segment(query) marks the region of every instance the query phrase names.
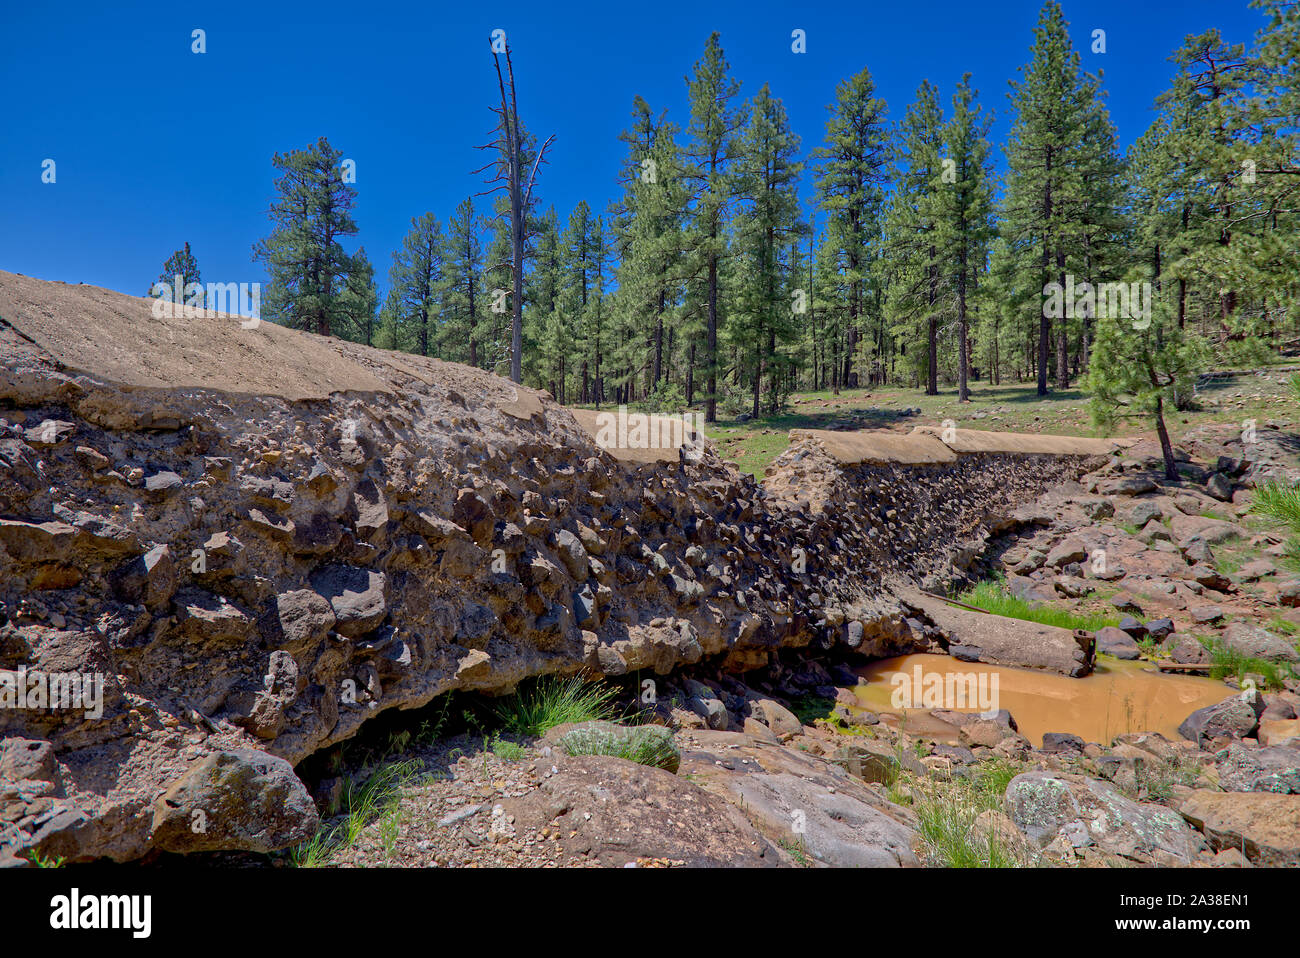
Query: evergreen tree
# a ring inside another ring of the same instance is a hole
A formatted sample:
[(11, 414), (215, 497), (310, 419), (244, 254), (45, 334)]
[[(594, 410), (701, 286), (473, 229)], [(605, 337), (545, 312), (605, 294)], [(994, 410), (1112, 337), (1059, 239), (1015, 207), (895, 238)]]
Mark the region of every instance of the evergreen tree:
[(564, 276), (565, 259), (561, 245), (558, 216), (553, 206), (536, 221), (531, 231), (535, 236), (532, 250), (533, 266), (527, 280), (527, 296), (522, 340), (526, 359), (525, 368), (530, 380), (551, 391), (558, 401), (563, 394), (562, 385), (567, 354), (571, 346), (573, 318), (560, 311), (560, 298)]
[(364, 247), (360, 247), (352, 259), (341, 298), (342, 314), (345, 318), (344, 327), (339, 333), (343, 337), (369, 346), (374, 344), (377, 322), (378, 292), (374, 279), (374, 268), (366, 254)]
[[(1084, 192), (1084, 144), (1088, 115), (1087, 97), (1079, 75), (1079, 57), (1070, 44), (1067, 28), (1058, 0), (1047, 0), (1040, 14), (1029, 64), (1021, 68), (1022, 78), (1011, 82), (1015, 119), (1006, 148), (1009, 169), (1002, 228), (1016, 267), (1015, 285), (1019, 288), (1044, 291), (1052, 281), (1066, 282), (1067, 258), (1078, 250), (1079, 212), (1088, 200)], [(1036, 303), (1039, 311), (1038, 368), (1038, 394), (1047, 395), (1052, 324), (1041, 299), (1026, 296), (1025, 303)], [(1057, 376), (1062, 389), (1069, 385), (1064, 343), (1068, 342), (1067, 319), (1059, 320)]]
[(440, 223), (431, 212), (427, 212), (411, 220), (411, 227), (404, 239), (401, 249), (393, 253), (393, 263), (389, 272), (389, 307), (398, 326), (412, 331), (414, 351), (424, 356), (435, 355), (438, 336), (440, 301), (445, 289), (444, 276), (445, 239)]
[(987, 136), (991, 121), (983, 116), (967, 72), (953, 97), (953, 111), (943, 133), (946, 156), (937, 191), (936, 216), (936, 243), (944, 270), (944, 281), (956, 306), (959, 402), (969, 401), (968, 372), (970, 362), (969, 309), (986, 266), (989, 244), (993, 235), (993, 185)]
[(927, 395), (938, 394), (938, 337), (940, 324), (942, 271), (938, 230), (943, 122), (936, 88), (928, 81), (922, 82), (898, 129), (899, 140), (894, 161), (894, 187), (884, 217), (884, 258), (878, 267), (886, 286), (886, 314), (919, 383), (924, 382)]
[(693, 77), (687, 79), (690, 102), (686, 176), (693, 185), (694, 203), (691, 212), (691, 233), (692, 273), (703, 280), (706, 307), (704, 371), (707, 379), (706, 422), (715, 422), (717, 416), (719, 302), (719, 264), (727, 252), (724, 224), (731, 196), (737, 132), (745, 123), (744, 107), (732, 107), (730, 103), (739, 93), (740, 84), (729, 77), (729, 67), (721, 47), (719, 33), (710, 36), (701, 59), (696, 63)]
[(797, 160), (800, 139), (791, 131), (782, 100), (772, 97), (766, 83), (755, 97), (742, 145), (737, 191), (743, 205), (736, 221), (737, 246), (741, 257), (737, 264), (744, 269), (738, 277), (738, 308), (732, 322), (736, 328), (729, 339), (740, 347), (740, 365), (753, 385), (751, 415), (758, 418), (762, 383), (767, 376), (771, 411), (779, 409), (780, 356), (777, 348), (794, 341), (788, 258), (791, 243), (799, 232), (798, 178), (803, 165)]
[(280, 324), (329, 336), (347, 319), (343, 294), (356, 261), (340, 244), (340, 237), (354, 235), (358, 230), (351, 213), (357, 190), (343, 181), (340, 171), (341, 152), (333, 148), (324, 137), (306, 149), (273, 156), (273, 165), (281, 174), (275, 183), (277, 195), (268, 213), (274, 227), (270, 235), (254, 246), (254, 258), (264, 262), (272, 280), (262, 302), (264, 317)]
[(481, 233), (482, 221), (476, 213), (472, 199), (468, 198), (460, 203), (449, 221), (445, 238), (444, 267), (443, 322), (439, 352), (447, 358), (479, 366), (481, 358), (480, 338), (483, 334), (481, 310), (485, 294), (482, 273), (484, 265)]
[(623, 251), (617, 269), (618, 298), (629, 330), (650, 331), (652, 357), (639, 356), (638, 335), (625, 336), (628, 352), (621, 361), (630, 370), (648, 367), (651, 391), (668, 375), (670, 356), (667, 347), (674, 331), (675, 308), (679, 300), (683, 265), (683, 219), (688, 197), (674, 126), (661, 114), (657, 119), (643, 98), (635, 98), (632, 127), (619, 135), (629, 148), (621, 174), (624, 192), (615, 220), (616, 241)]
[[(165, 261), (162, 273), (150, 290), (149, 295), (158, 298), (161, 293), (160, 286), (169, 289), (172, 303), (190, 305), (201, 308), (206, 306), (206, 292), (203, 287), (197, 259), (192, 252), (189, 243), (185, 242), (183, 248), (175, 252)], [(190, 287), (198, 287), (197, 291)]]
[(813, 152), (818, 206), (827, 213), (825, 252), (836, 260), (843, 293), (830, 306), (842, 315), (846, 337), (842, 362), (832, 373), (832, 386), (857, 386), (857, 375), (853, 369), (863, 317), (867, 309), (873, 259), (877, 252), (882, 226), (884, 192), (890, 155), (885, 101), (875, 96), (874, 81), (866, 67), (837, 86), (836, 100), (830, 107), (824, 144)]

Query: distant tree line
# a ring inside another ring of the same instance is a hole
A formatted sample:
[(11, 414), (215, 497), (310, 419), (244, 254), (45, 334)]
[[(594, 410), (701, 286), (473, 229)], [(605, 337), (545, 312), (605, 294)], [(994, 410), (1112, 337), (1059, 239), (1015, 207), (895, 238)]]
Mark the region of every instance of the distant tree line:
[[(490, 200), (467, 197), (443, 223), (431, 211), (418, 215), (392, 261), (382, 304), (363, 248), (347, 253), (355, 188), (340, 175), (341, 155), (325, 141), (273, 159), (277, 174), (272, 233), (254, 251), (272, 276), (263, 317), (298, 328), (512, 374), (570, 404), (642, 403), (661, 408), (699, 407), (708, 417), (778, 410), (793, 390), (833, 390), (891, 383), (937, 391), (943, 383), (967, 398), (972, 380), (1036, 382), (1039, 394), (1084, 384), (1100, 421), (1189, 401), (1195, 373), (1213, 355), (1247, 354), (1296, 331), (1298, 120), (1294, 57), (1300, 45), (1300, 6), (1288, 0), (1254, 0), (1265, 20), (1252, 48), (1226, 42), (1215, 29), (1187, 39), (1172, 57), (1172, 78), (1151, 128), (1122, 155), (1097, 76), (1082, 69), (1058, 0), (1046, 0), (1026, 63), (1011, 84), (1005, 179), (995, 175), (990, 115), (967, 73), (947, 98), (927, 80), (898, 120), (892, 120), (867, 68), (838, 83), (823, 140), (805, 152), (780, 99), (766, 84), (745, 100), (715, 32), (691, 72), (680, 122), (636, 96), (622, 141), (621, 196), (604, 210), (580, 201), (567, 218), (541, 206), (532, 187), (545, 152), (518, 120), (512, 67), (503, 91), (493, 169), (504, 193)], [(1119, 318), (1106, 311), (1118, 283), (1144, 290)], [(798, 197), (806, 178), (815, 201), (805, 210)], [(517, 351), (510, 336), (516, 306), (522, 330)]]

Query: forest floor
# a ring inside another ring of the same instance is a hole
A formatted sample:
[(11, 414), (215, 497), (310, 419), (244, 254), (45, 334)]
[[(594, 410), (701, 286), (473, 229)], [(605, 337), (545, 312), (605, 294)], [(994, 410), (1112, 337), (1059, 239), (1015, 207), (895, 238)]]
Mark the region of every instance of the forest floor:
[[(960, 428), (1083, 436), (1101, 436), (1089, 417), (1087, 396), (1078, 387), (1053, 391), (1046, 397), (1038, 397), (1034, 383), (1014, 383), (995, 386), (984, 381), (970, 383), (970, 403), (958, 403), (955, 387), (943, 387), (937, 396), (926, 396), (922, 390), (898, 386), (843, 390), (837, 396), (829, 391), (794, 393), (782, 412), (753, 420), (723, 419), (705, 428), (706, 435), (716, 443), (723, 458), (736, 462), (742, 470), (762, 478), (764, 469), (789, 445), (789, 430), (799, 428), (834, 429), (890, 429), (908, 433), (917, 425), (940, 425), (949, 418)], [(1230, 371), (1208, 374), (1198, 384), (1194, 408), (1167, 417), (1171, 433), (1209, 423), (1255, 419), (1260, 426), (1295, 415), (1295, 404), (1286, 381), (1299, 367), (1290, 362), (1248, 371)], [(1154, 422), (1139, 420), (1118, 427), (1121, 434), (1137, 436), (1154, 435)]]

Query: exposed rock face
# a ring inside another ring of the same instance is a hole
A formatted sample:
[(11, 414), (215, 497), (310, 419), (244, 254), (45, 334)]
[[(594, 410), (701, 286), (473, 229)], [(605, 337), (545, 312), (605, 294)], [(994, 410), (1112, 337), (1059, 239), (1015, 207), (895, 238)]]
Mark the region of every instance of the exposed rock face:
[[(939, 576), (971, 559), (989, 533), (1010, 526), (1016, 504), (1085, 467), (1085, 453), (963, 452), (942, 463), (838, 463), (813, 441), (796, 443), (763, 487), (706, 451), (695, 461), (622, 463), (547, 396), (473, 369), (218, 316), (155, 321), (148, 301), (98, 291), (90, 323), (114, 350), (86, 349), (71, 318), (41, 308), (44, 284), (0, 272), (0, 520), (0, 667), (32, 676), (102, 677), (102, 697), (81, 707), (0, 709), (0, 733), (53, 749), (40, 763), (6, 763), (0, 791), (0, 860), (34, 847), (50, 855), (131, 859), (154, 847), (269, 849), (295, 842), (310, 819), (282, 770), (245, 755), (250, 748), (290, 764), (349, 736), (383, 709), (417, 707), (452, 689), (507, 691), (528, 676), (585, 669), (594, 676), (668, 670), (712, 656), (734, 671), (763, 666), (778, 647), (840, 643), (868, 655), (897, 654), (923, 645), (883, 582)], [(161, 796), (242, 795), (256, 783), (274, 783), (285, 817), (260, 828), (235, 816), (181, 842), (177, 811), (158, 811)], [(242, 778), (218, 789), (233, 754)]]
[(540, 828), (553, 823), (566, 836), (561, 842), (568, 855), (582, 855), (595, 864), (620, 868), (642, 860), (669, 862), (697, 867), (755, 867), (788, 864), (790, 859), (771, 844), (734, 806), (663, 769), (641, 765), (619, 758), (583, 755), (559, 759), (559, 772), (526, 798), (505, 802), (504, 809), (522, 827)]
[(1187, 865), (1194, 859), (1204, 841), (1173, 812), (1157, 804), (1135, 802), (1104, 782), (1075, 775), (1044, 772), (1026, 772), (1010, 781), (1006, 794), (1007, 815), (1041, 849), (1056, 844), (1059, 851), (1075, 853), (1095, 846), (1099, 851), (1126, 859), (1170, 865)]
[[(1065, 437), (1008, 436), (1001, 445), (994, 434), (954, 429), (944, 442), (931, 431), (921, 428), (909, 435), (877, 437), (873, 434), (837, 434), (810, 430), (794, 431), (791, 446), (769, 468), (764, 485), (771, 494), (806, 508), (815, 516), (834, 516), (846, 525), (840, 539), (870, 578), (905, 578), (937, 586), (950, 577), (953, 569), (967, 570), (991, 537), (1037, 520), (1021, 508), (1053, 484), (1077, 477), (1097, 462), (1105, 445), (1096, 440), (1070, 440)], [(1016, 440), (1053, 440), (1050, 444), (1041, 447)]]
[(1300, 864), (1300, 796), (1262, 792), (1216, 792), (1197, 789), (1180, 807), (1180, 814), (1204, 833), (1214, 850), (1241, 849), (1251, 863), (1263, 866), (1294, 866)]
[(772, 749), (744, 733), (692, 732), (698, 747), (685, 753), (681, 770), (707, 791), (726, 797), (729, 802), (739, 804), (746, 814), (774, 843), (797, 847), (813, 861), (840, 867), (891, 867), (919, 865), (915, 849), (920, 839), (904, 819), (910, 812), (889, 803), (844, 769), (811, 760), (794, 749)]

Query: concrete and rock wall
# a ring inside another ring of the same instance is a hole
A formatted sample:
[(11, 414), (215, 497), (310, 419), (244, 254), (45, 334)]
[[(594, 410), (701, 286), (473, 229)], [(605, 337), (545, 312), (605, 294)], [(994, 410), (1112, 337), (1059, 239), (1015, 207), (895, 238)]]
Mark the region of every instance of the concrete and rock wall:
[(711, 657), (735, 671), (759, 667), (781, 646), (842, 642), (868, 655), (905, 651), (916, 641), (889, 583), (941, 579), (990, 533), (1015, 522), (1013, 509), (1105, 450), (1084, 444), (1046, 451), (999, 448), (982, 434), (863, 437), (818, 432), (798, 436), (761, 485), (707, 451), (698, 461), (623, 461), (547, 396), (463, 366), (384, 352), (264, 325), (251, 331), (231, 317), (156, 320), (146, 300), (0, 274), (0, 665), (13, 685), (47, 676), (103, 676), (102, 714), (93, 708), (0, 707), (0, 861), (34, 847), (49, 856), (135, 858), (149, 850), (274, 849), (302, 840), (315, 829), (315, 810), (291, 767), (389, 708), (416, 708), (453, 689), (507, 692), (528, 676), (579, 671), (612, 678), (642, 669), (661, 673)]

